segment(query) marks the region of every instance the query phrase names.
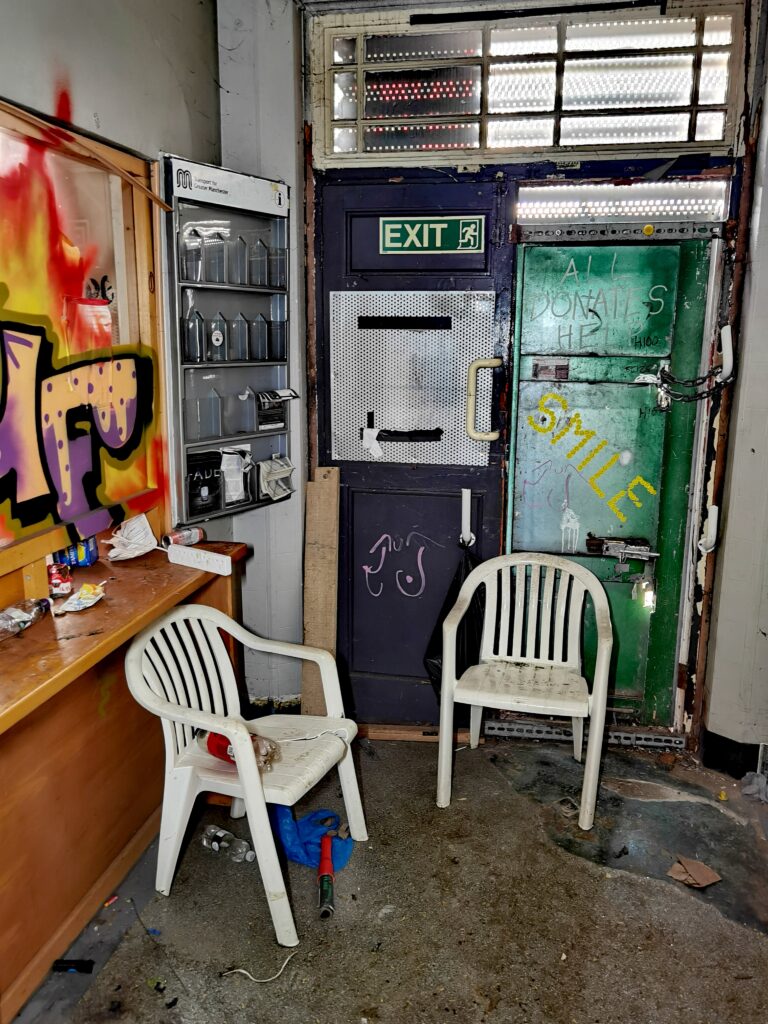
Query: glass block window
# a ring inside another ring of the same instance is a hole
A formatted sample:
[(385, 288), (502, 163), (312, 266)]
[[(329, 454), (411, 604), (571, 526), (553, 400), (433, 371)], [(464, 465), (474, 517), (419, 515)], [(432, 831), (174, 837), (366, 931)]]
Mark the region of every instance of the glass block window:
[(490, 148), (505, 149), (546, 148), (552, 145), (554, 134), (554, 118), (522, 118), (511, 120), (494, 119), (488, 123), (488, 138), (487, 143)]
[(372, 126), (364, 129), (364, 148), (368, 152), (443, 151), (448, 150), (477, 149), (479, 145), (479, 123), (449, 124), (441, 123), (428, 125), (418, 125)]
[(564, 119), (561, 125), (561, 144), (570, 146), (635, 144), (677, 141), (686, 133), (689, 119), (687, 114), (643, 114), (596, 117), (577, 117)]
[(694, 18), (654, 18), (650, 19), (627, 21), (579, 22), (569, 25), (566, 29), (566, 50), (571, 51), (601, 51), (612, 52), (628, 50), (649, 50), (656, 51), (663, 48), (694, 47), (696, 42), (696, 22)]
[(478, 31), (464, 32), (438, 33), (426, 35), (401, 35), (397, 36), (385, 35), (367, 37), (365, 41), (365, 57), (368, 62), (418, 61), (422, 63), (429, 60), (461, 59), (471, 57), (478, 57), (482, 55), (482, 32)]
[(479, 114), (481, 99), (480, 81), (482, 72), (479, 66), (467, 66), (432, 69), (414, 72), (410, 70), (365, 73), (365, 115), (366, 119), (439, 117), (447, 115)]
[(518, 27), (502, 29), (493, 29), (490, 33), (490, 56), (509, 56), (554, 53), (558, 50), (558, 34), (556, 25), (539, 25), (530, 27)]
[(714, 12), (710, 11), (682, 16), (553, 15), (463, 30), (366, 32), (363, 14), (358, 17), (360, 29), (350, 28), (355, 19), (346, 19), (341, 29), (325, 31), (326, 91), (319, 120), (325, 121), (325, 151), (338, 166), (346, 162), (377, 163), (379, 154), (473, 151), (495, 163), (518, 152), (530, 158), (532, 151), (583, 150), (612, 148), (655, 153), (657, 148), (725, 151), (734, 144), (736, 96), (734, 85), (739, 76), (742, 13)]
[(519, 191), (517, 205), (517, 221), (524, 226), (560, 222), (584, 223), (591, 221), (610, 222), (687, 221), (719, 222), (725, 219), (728, 185), (723, 179), (715, 181), (638, 182), (622, 186), (608, 184), (548, 185), (522, 186)]
[(356, 64), (356, 38), (335, 37), (333, 41), (333, 61), (334, 65), (345, 64)]
[(542, 61), (536, 63), (518, 62), (513, 64), (497, 63), (491, 65), (488, 88), (488, 109), (490, 113), (526, 111), (551, 111), (554, 105), (556, 90), (556, 62)]
[(690, 101), (693, 84), (693, 54), (684, 55), (601, 58), (594, 60), (572, 60), (565, 63), (563, 86), (563, 106), (564, 110), (686, 106)]

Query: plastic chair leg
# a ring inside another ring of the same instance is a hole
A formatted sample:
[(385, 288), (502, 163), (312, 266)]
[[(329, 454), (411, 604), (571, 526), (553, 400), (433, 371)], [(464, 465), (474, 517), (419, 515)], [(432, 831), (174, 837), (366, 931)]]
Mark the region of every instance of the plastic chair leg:
[(338, 769), (343, 798), (351, 836), (355, 841), (362, 842), (367, 841), (368, 835), (351, 748), (351, 744), (347, 743), (345, 755), (339, 763)]
[(188, 768), (176, 770), (166, 775), (160, 828), (156, 880), (156, 890), (165, 895), (169, 895), (181, 845), (197, 792), (197, 777), (193, 770)]
[(594, 821), (598, 784), (605, 715), (605, 708), (595, 710), (590, 718), (590, 725), (585, 764), (583, 785), (579, 819), (579, 827), (584, 830), (588, 830), (592, 828)]
[(270, 913), (278, 944), (285, 946), (296, 946), (299, 942), (287, 893), (275, 845), (266, 805), (262, 799), (255, 798), (246, 791), (245, 800), (254, 851), (259, 868)]
[(474, 749), (478, 748), (480, 735), (483, 707), (472, 705), (470, 713), (470, 748)]
[(444, 808), (449, 806), (451, 801), (451, 781), (453, 737), (453, 701), (441, 704), (438, 752), (438, 767), (437, 806)]
[(583, 729), (584, 719), (581, 717), (574, 717), (572, 721), (573, 745), (574, 757), (577, 762), (581, 762), (582, 757)]
[(241, 798), (234, 798), (233, 796), (230, 813), (230, 818), (237, 819), (244, 817), (246, 813), (245, 801)]

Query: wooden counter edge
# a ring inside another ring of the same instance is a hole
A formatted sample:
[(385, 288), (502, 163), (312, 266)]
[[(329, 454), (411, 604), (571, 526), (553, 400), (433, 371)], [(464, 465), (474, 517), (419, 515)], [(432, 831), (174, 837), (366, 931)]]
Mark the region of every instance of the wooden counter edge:
[[(216, 574), (203, 571), (189, 570), (195, 574), (177, 585), (154, 604), (126, 621), (122, 627), (96, 642), (86, 654), (47, 679), (43, 684), (9, 704), (0, 706), (0, 735), (12, 727), (55, 695), (110, 653), (135, 636), (154, 620), (217, 578)], [(235, 565), (241, 563), (247, 556), (247, 545), (236, 543), (209, 543), (199, 546), (229, 554)], [(231, 549), (225, 552), (221, 548)]]

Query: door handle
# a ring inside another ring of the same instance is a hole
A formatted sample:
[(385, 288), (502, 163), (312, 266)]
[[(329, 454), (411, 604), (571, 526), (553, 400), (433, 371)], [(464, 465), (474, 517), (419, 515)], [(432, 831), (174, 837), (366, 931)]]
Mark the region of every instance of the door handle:
[(481, 441), (496, 441), (499, 437), (499, 431), (480, 432), (476, 428), (477, 375), (480, 368), (497, 368), (503, 365), (503, 360), (499, 357), (494, 358), (476, 359), (469, 366), (467, 380), (466, 431), (470, 438)]

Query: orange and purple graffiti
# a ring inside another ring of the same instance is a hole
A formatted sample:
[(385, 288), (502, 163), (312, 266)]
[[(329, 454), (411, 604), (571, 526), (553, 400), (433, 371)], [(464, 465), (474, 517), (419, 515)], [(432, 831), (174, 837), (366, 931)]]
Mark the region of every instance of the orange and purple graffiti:
[(123, 518), (131, 498), (151, 488), (148, 459), (153, 449), (148, 435), (153, 416), (154, 364), (150, 351), (138, 344), (114, 347), (108, 297), (93, 297), (93, 274), (99, 255), (94, 246), (75, 246), (65, 230), (67, 203), (72, 201), (67, 175), (51, 174), (52, 148), (0, 130), (0, 545), (50, 525), (67, 524), (73, 534), (88, 536)]

